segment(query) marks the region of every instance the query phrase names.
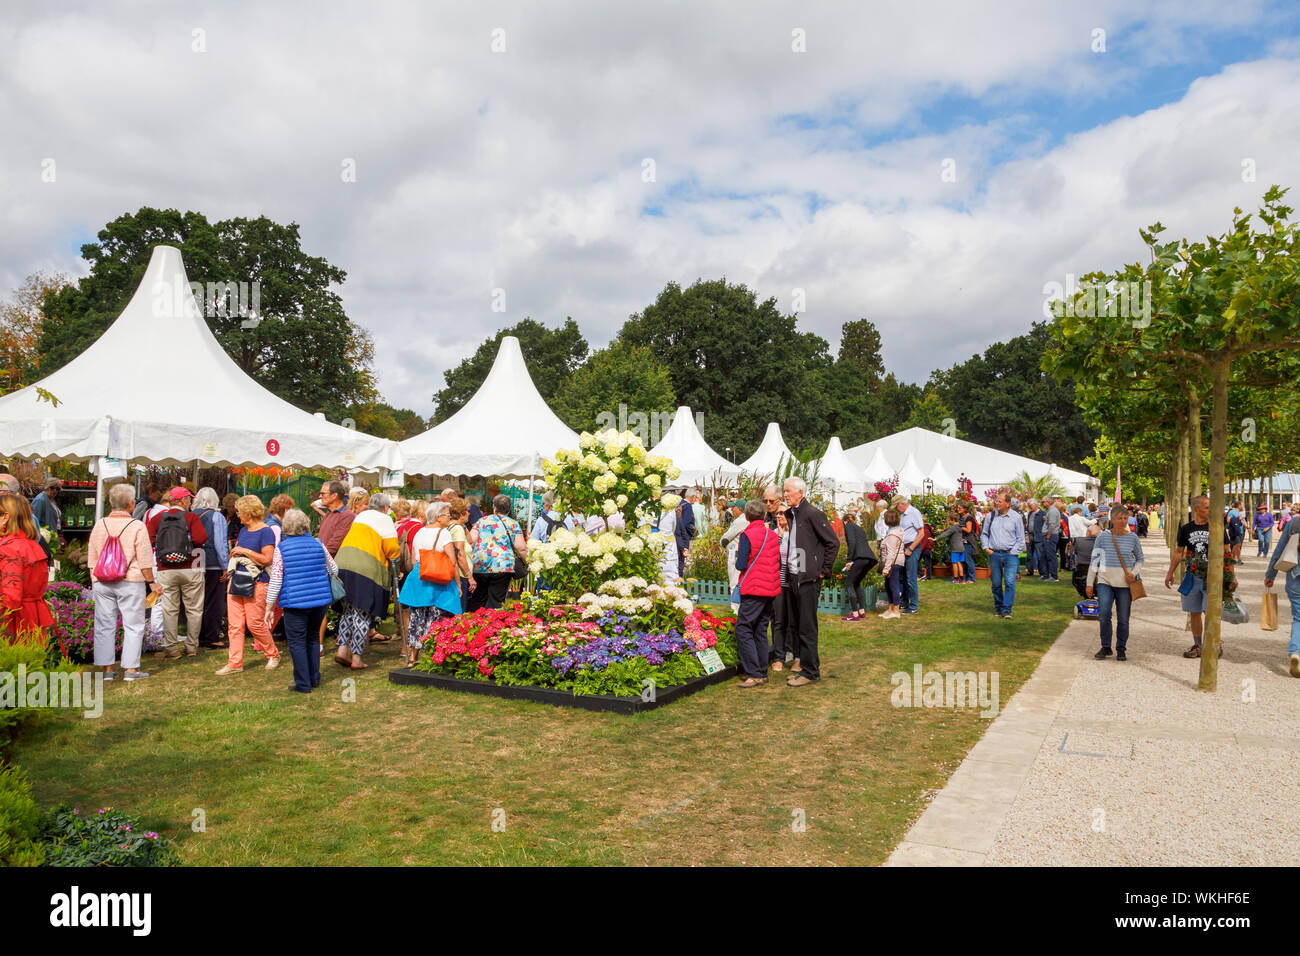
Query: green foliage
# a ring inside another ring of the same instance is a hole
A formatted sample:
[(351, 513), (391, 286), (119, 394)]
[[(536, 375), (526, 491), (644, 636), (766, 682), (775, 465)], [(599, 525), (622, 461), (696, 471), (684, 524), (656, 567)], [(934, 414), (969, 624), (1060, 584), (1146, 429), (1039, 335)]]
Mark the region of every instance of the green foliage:
[[(617, 419), (620, 405), (626, 406), (629, 415), (639, 412), (648, 416), (655, 414), (672, 414), (676, 404), (671, 375), (667, 366), (648, 348), (615, 342), (607, 348), (593, 352), (584, 365), (563, 383), (552, 404), (557, 415), (577, 432), (609, 428), (614, 423), (601, 419), (605, 414)], [(648, 432), (642, 437), (648, 448), (656, 442)]]
[[(985, 352), (943, 371), (933, 372), (926, 389), (935, 391), (949, 408), (958, 410), (953, 416), (967, 439), (980, 445), (1059, 464), (1078, 471), (1091, 451), (1097, 432), (1086, 424), (1080, 408), (1076, 403), (1074, 377), (1057, 378), (1043, 370), (1044, 355), (1051, 349), (1052, 331), (1047, 322), (1036, 322), (1028, 333), (991, 345)], [(1092, 347), (1095, 343), (1089, 340), (1084, 347)]]
[(210, 223), (202, 213), (144, 208), (110, 222), (80, 253), (90, 264), (90, 274), (76, 285), (46, 294), (40, 346), (40, 373), (46, 377), (86, 349), (117, 317), (140, 283), (155, 245), (168, 244), (181, 249), (190, 282), (260, 282), (260, 322), (245, 329), (246, 316), (235, 313), (206, 318), (218, 341), (241, 369), (273, 393), (305, 410), (324, 412), (331, 420), (340, 421), (349, 405), (375, 399), (371, 361), (374, 350), (367, 333), (348, 319), (339, 295), (330, 287), (344, 283), (347, 273), (301, 250), (298, 224), (281, 225), (263, 217)]
[[(913, 406), (904, 428), (919, 427), (942, 434), (949, 424), (957, 422), (950, 407), (933, 387), (929, 387)], [(967, 434), (959, 428), (954, 428), (953, 433), (954, 437), (965, 438)]]
[(473, 395), (486, 378), (499, 351), (500, 341), (505, 336), (517, 337), (529, 373), (542, 398), (549, 403), (554, 401), (562, 388), (584, 363), (590, 347), (571, 316), (557, 329), (550, 329), (531, 318), (525, 318), (515, 325), (501, 330), (480, 345), (473, 355), (445, 373), (445, 386), (432, 397), (437, 409), (432, 419), (434, 424), (444, 421), (462, 407)]
[(720, 541), (724, 528), (712, 526), (691, 541), (687, 577), (707, 581), (728, 581), (727, 551)]
[(1060, 481), (1050, 474), (1045, 474), (1036, 478), (1030, 475), (1028, 471), (1022, 471), (1008, 481), (1007, 486), (1013, 494), (1023, 500), (1032, 499), (1041, 501), (1044, 496), (1058, 496), (1065, 497), (1067, 492), (1065, 487)]
[(823, 442), (826, 411), (839, 397), (825, 389), (827, 373), (833, 366), (827, 342), (814, 334), (799, 331), (795, 315), (781, 315), (773, 298), (760, 303), (745, 285), (719, 280), (697, 282), (685, 290), (671, 281), (650, 306), (626, 320), (617, 339), (623, 344), (648, 348), (669, 369), (677, 402), (703, 414), (703, 436), (713, 448), (736, 447), (738, 461), (751, 454), (760, 442), (767, 422), (780, 421), (789, 440), (805, 443)]
[(110, 808), (84, 814), (64, 803), (50, 811), (43, 820), (40, 833), (46, 856), (46, 865), (60, 867), (162, 867), (179, 865), (179, 859), (169, 840), (157, 833), (145, 830), (136, 818)]
[(28, 867), (42, 865), (44, 853), (38, 841), (40, 830), (41, 812), (32, 796), (30, 784), (24, 771), (19, 766), (0, 763), (0, 867)]
[[(0, 636), (0, 673), (17, 675), (20, 666), (24, 667), (27, 674), (39, 672), (74, 672), (80, 670), (74, 664), (63, 659), (57, 643), (32, 634), (12, 641)], [(42, 714), (51, 711), (49, 707), (15, 706), (2, 706), (0, 710), (0, 756), (4, 753), (23, 727)]]

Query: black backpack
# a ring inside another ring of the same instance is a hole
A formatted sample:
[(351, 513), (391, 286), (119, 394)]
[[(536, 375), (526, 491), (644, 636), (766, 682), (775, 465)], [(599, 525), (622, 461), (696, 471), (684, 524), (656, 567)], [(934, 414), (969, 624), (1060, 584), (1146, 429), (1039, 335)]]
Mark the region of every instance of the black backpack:
[(1139, 511), (1137, 515), (1137, 530), (1140, 536), (1146, 536), (1149, 529), (1149, 516), (1144, 512)]
[(188, 568), (192, 559), (193, 544), (185, 513), (170, 510), (161, 517), (156, 537), (155, 551), (159, 566), (163, 568)]
[(559, 519), (552, 518), (549, 513), (543, 511), (542, 518), (546, 525), (546, 531), (548, 538), (553, 534), (556, 528), (560, 526), (561, 522)]

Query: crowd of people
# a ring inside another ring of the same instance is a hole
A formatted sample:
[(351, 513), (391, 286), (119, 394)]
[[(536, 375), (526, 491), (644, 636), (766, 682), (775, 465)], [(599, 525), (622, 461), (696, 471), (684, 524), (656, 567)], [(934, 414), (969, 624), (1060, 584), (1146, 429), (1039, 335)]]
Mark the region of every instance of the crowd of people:
[[(146, 486), (143, 499), (125, 482), (108, 488), (109, 512), (91, 528), (87, 553), (95, 610), (94, 661), (108, 680), (146, 678), (141, 662), (146, 617), (157, 603), (163, 659), (193, 656), (206, 649), (223, 651), (222, 678), (244, 671), (247, 634), (268, 671), (280, 666), (277, 635), (288, 645), (297, 693), (319, 686), (330, 609), (335, 610), (334, 659), (340, 667), (360, 671), (370, 644), (391, 640), (378, 627), (391, 613), (409, 666), (413, 666), (431, 624), (451, 615), (504, 605), (512, 580), (526, 576), (529, 538), (545, 542), (560, 527), (596, 534), (619, 525), (619, 518), (559, 512), (549, 494), (528, 535), (513, 516), (512, 499), (497, 493), (488, 514), (450, 487), (432, 501), (401, 499), (328, 480), (310, 506), (319, 516), (319, 530), (289, 496), (219, 495), (211, 488)], [(711, 517), (698, 488), (680, 489), (682, 501), (656, 521), (661, 539), (660, 571), (666, 580), (681, 580), (693, 540), (711, 521), (718, 521), (727, 555), (744, 687), (755, 687), (787, 668), (789, 686), (803, 687), (821, 679), (817, 607), (822, 584), (831, 576), (843, 536), (849, 624), (869, 616), (862, 581), (877, 566), (887, 594), (884, 620), (920, 613), (919, 581), (931, 576), (934, 545), (947, 544), (956, 584), (974, 584), (977, 553), (987, 556), (994, 614), (1009, 620), (1022, 576), (1056, 584), (1065, 569), (1084, 598), (1096, 599), (1101, 645), (1095, 657), (1126, 660), (1132, 603), (1145, 560), (1142, 540), (1166, 523), (1165, 508), (1047, 497), (1018, 501), (1004, 489), (985, 510), (968, 499), (955, 502), (942, 529), (933, 528), (906, 494), (845, 511), (842, 520), (813, 506), (802, 478), (792, 477), (754, 500), (726, 499)], [(48, 629), (53, 620), (43, 597), (51, 558), (42, 527), (59, 536), (58, 481), (52, 479), (30, 505), (11, 476), (0, 474), (0, 629), (11, 634)], [(1262, 505), (1249, 517), (1237, 502), (1225, 510), (1225, 552), (1238, 561), (1246, 536), (1256, 536), (1259, 556), (1269, 555), (1275, 530), (1279, 535), (1264, 578), (1268, 588), (1282, 570), (1293, 616), (1289, 651), (1291, 673), (1300, 678), (1300, 575), (1279, 558), (1299, 530), (1300, 501), (1273, 512)], [(1178, 568), (1188, 562), (1177, 585), (1194, 640), (1183, 656), (1195, 659), (1203, 653), (1205, 579), (1188, 569), (1208, 562), (1210, 499), (1199, 495), (1177, 530), (1164, 585), (1172, 589)], [(119, 618), (123, 635), (120, 656), (114, 647)]]

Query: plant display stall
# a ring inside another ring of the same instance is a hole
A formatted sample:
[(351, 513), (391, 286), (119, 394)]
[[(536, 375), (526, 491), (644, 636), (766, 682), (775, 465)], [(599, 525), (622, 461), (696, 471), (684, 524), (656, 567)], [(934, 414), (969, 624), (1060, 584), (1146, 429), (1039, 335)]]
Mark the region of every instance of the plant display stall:
[(430, 626), (416, 667), (391, 672), (393, 683), (412, 684), (624, 713), (651, 709), (734, 675), (737, 658), (733, 618), (716, 615), (697, 607), (686, 590), (661, 581), (658, 571), (665, 548), (675, 546), (650, 525), (662, 513), (674, 509), (681, 499), (661, 491), (678, 473), (669, 460), (649, 454), (634, 433), (583, 433), (577, 450), (562, 450), (543, 469), (559, 511), (604, 515), (611, 529), (597, 535), (557, 528), (548, 542), (529, 541), (529, 565), (539, 588), (497, 610), (481, 610), (440, 620)]

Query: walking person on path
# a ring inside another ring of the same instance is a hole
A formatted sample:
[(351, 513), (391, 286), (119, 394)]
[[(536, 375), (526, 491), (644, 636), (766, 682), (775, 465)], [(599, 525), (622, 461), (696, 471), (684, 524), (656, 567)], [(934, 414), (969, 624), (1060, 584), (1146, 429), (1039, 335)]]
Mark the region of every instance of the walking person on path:
[(1124, 518), (1122, 506), (1116, 505), (1111, 508), (1111, 529), (1100, 533), (1093, 541), (1093, 548), (1088, 569), (1086, 597), (1098, 597), (1101, 648), (1093, 657), (1103, 659), (1111, 656), (1112, 608), (1115, 616), (1115, 656), (1118, 661), (1125, 661), (1132, 601), (1131, 584), (1140, 577), (1140, 568), (1144, 559), (1141, 543)]
[(851, 508), (845, 514), (843, 525), (847, 550), (846, 561), (844, 567), (845, 585), (849, 600), (851, 612), (850, 616), (843, 618), (843, 622), (854, 622), (864, 620), (868, 610), (865, 605), (865, 598), (860, 583), (877, 561), (866, 535), (858, 523), (858, 512)]
[[(1291, 609), (1292, 618), (1289, 647), (1289, 672), (1293, 677), (1300, 678), (1300, 564), (1286, 571), (1285, 588)], [(1277, 572), (1276, 565), (1290, 538), (1298, 532), (1296, 522), (1289, 522), (1280, 535), (1277, 546), (1270, 560), (1265, 573), (1265, 587), (1272, 589)]]
[(981, 543), (989, 557), (990, 577), (995, 613), (1003, 619), (1010, 619), (1015, 597), (1015, 582), (1019, 567), (1019, 554), (1025, 550), (1024, 524), (1019, 516), (1011, 513), (1010, 492), (1002, 491), (997, 494), (994, 510), (985, 519), (981, 533)]
[(1274, 517), (1268, 510), (1266, 505), (1260, 504), (1254, 519), (1254, 529), (1258, 543), (1258, 551), (1257, 556), (1267, 556), (1270, 549), (1272, 533), (1274, 525)]
[[(1202, 495), (1192, 499), (1192, 520), (1181, 525), (1177, 531), (1176, 546), (1171, 555), (1171, 562), (1165, 578), (1165, 588), (1172, 588), (1175, 570), (1184, 559), (1196, 556), (1201, 562), (1208, 563), (1209, 521), (1210, 500), (1208, 496)], [(1206, 579), (1185, 569), (1183, 580), (1179, 587), (1182, 610), (1190, 615), (1194, 645), (1182, 653), (1185, 658), (1199, 658), (1202, 652), (1204, 615), (1206, 604)], [(1224, 533), (1225, 556), (1229, 541), (1229, 535), (1225, 526)], [(1221, 658), (1223, 649), (1221, 642), (1219, 652)]]

